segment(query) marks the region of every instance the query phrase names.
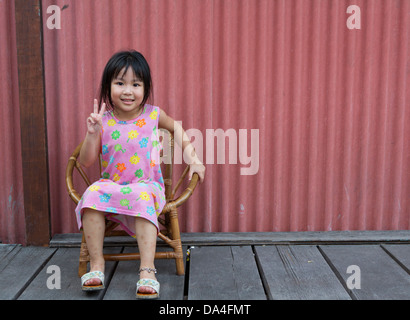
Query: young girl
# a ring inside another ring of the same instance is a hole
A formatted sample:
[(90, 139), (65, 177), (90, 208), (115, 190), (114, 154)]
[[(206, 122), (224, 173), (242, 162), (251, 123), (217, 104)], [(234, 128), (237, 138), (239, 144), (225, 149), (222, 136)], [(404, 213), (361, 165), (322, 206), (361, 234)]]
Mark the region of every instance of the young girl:
[(202, 182), (204, 178), (205, 168), (197, 156), (182, 127), (170, 117), (160, 108), (147, 104), (152, 91), (152, 84), (149, 65), (141, 53), (134, 51), (123, 51), (115, 54), (108, 62), (103, 73), (100, 92), (100, 101), (94, 100), (94, 109), (87, 120), (87, 131), (78, 160), (85, 167), (89, 167), (102, 155), (102, 177), (86, 190), (76, 209), (78, 226), (83, 229), (90, 256), (90, 272), (84, 275), (81, 280), (83, 290), (98, 290), (104, 288), (104, 270), (103, 245), (105, 225), (105, 218), (118, 222), (125, 231), (137, 239), (140, 255), (140, 279), (137, 283), (137, 298), (155, 298), (159, 296), (159, 284), (156, 280), (155, 274), (154, 257), (156, 249), (156, 238), (159, 231), (157, 217), (161, 212), (165, 204), (164, 184), (160, 167), (159, 129), (164, 128), (174, 134), (176, 141), (184, 141), (181, 146), (190, 162), (189, 179), (195, 171)]

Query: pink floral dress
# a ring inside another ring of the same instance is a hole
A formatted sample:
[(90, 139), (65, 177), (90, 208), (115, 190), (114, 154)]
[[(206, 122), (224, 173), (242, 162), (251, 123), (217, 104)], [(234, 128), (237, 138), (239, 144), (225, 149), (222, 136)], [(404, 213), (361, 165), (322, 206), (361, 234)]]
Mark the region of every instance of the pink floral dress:
[(127, 121), (121, 121), (115, 118), (112, 112), (106, 112), (103, 116), (103, 126), (101, 134), (102, 171), (100, 179), (87, 188), (76, 208), (76, 215), (79, 229), (82, 225), (81, 220), (84, 208), (90, 208), (104, 212), (107, 219), (120, 223), (121, 228), (135, 238), (135, 217), (145, 218), (154, 224), (159, 231), (157, 218), (166, 203), (164, 189), (164, 184), (160, 164), (160, 146), (158, 128), (158, 123), (160, 108), (145, 104), (142, 114), (135, 119)]

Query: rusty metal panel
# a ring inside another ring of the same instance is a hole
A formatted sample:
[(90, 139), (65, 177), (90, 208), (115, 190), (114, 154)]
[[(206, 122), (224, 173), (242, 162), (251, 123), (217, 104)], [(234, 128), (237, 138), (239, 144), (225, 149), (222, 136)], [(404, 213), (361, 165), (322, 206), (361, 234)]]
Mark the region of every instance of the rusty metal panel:
[(19, 97), (18, 86), (17, 63), (16, 35), (14, 13), (14, 1), (0, 1), (0, 81), (2, 85), (0, 87), (0, 96), (2, 101), (2, 105), (0, 109), (0, 117), (1, 121), (0, 130), (0, 144), (2, 148), (0, 160), (1, 165), (0, 176), (0, 242), (5, 243), (25, 243), (24, 197), (23, 196), (22, 167), (20, 131)]
[[(44, 49), (52, 229), (53, 233), (76, 232), (74, 206), (66, 193), (64, 179), (65, 167), (70, 153), (85, 135), (85, 119), (90, 112), (104, 65), (113, 52), (126, 48), (134, 48), (145, 55), (152, 68), (154, 83), (154, 102), (179, 121), (192, 137), (207, 166), (206, 181), (181, 211), (181, 231), (188, 232), (374, 230), (409, 229), (410, 211), (410, 112), (409, 108), (410, 82), (410, 0), (343, 1), (309, 0), (61, 0), (43, 0)], [(53, 4), (61, 10), (52, 11)]]

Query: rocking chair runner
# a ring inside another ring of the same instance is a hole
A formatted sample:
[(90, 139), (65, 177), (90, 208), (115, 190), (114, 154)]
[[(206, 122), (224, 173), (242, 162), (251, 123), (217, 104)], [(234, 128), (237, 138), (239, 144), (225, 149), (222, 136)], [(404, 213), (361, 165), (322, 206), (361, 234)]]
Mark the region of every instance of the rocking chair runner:
[[(175, 194), (185, 178), (189, 170), (189, 166), (187, 166), (173, 189), (172, 188), (172, 178), (174, 141), (173, 137), (169, 132), (169, 143), (170, 151), (167, 155), (167, 160), (164, 165), (163, 175), (165, 188), (166, 203), (158, 219), (159, 223), (166, 228), (158, 233), (158, 237), (173, 249), (173, 251), (167, 251), (163, 252), (157, 251), (155, 255), (155, 259), (175, 259), (176, 265), (176, 270), (178, 275), (184, 275), (184, 269), (183, 256), (178, 217), (177, 208), (187, 201), (192, 194), (199, 180), (198, 174), (194, 173), (188, 187), (174, 200)], [(76, 168), (87, 185), (92, 185), (88, 177), (77, 160), (81, 149), (82, 143), (75, 148), (75, 150), (69, 159), (66, 171), (66, 184), (69, 195), (76, 204), (80, 201), (81, 196), (75, 189), (73, 185), (73, 176), (74, 168)], [(78, 273), (80, 277), (87, 272), (87, 263), (90, 261), (84, 233), (83, 231), (80, 253)], [(140, 257), (139, 253), (123, 253), (119, 254), (104, 254), (105, 261), (119, 261), (138, 260)], [(119, 224), (108, 220), (106, 222), (105, 237), (129, 235), (125, 231), (119, 230), (114, 230)]]

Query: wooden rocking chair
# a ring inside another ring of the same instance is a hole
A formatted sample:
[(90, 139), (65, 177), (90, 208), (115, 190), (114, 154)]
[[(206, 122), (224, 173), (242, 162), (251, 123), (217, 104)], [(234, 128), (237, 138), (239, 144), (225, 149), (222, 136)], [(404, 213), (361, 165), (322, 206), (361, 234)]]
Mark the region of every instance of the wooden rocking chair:
[[(176, 271), (178, 275), (184, 275), (184, 267), (183, 256), (178, 217), (177, 208), (187, 201), (192, 194), (199, 180), (198, 176), (195, 172), (188, 186), (178, 197), (174, 199), (176, 193), (186, 176), (189, 170), (189, 165), (187, 166), (173, 189), (172, 188), (172, 181), (174, 142), (173, 136), (165, 130), (169, 135), (169, 142), (168, 140), (169, 151), (166, 155), (162, 155), (162, 158), (167, 157), (167, 161), (163, 165), (165, 170), (162, 170), (163, 174), (165, 189), (166, 203), (158, 219), (159, 223), (166, 228), (158, 233), (158, 237), (173, 249), (174, 251), (156, 252), (155, 259), (175, 259), (176, 267)], [(81, 149), (82, 143), (76, 147), (76, 148), (71, 156), (70, 156), (66, 170), (66, 184), (69, 195), (76, 204), (80, 201), (81, 196), (75, 189), (73, 185), (73, 176), (74, 168), (77, 169), (87, 186), (92, 185), (88, 177), (77, 160)], [(85, 238), (84, 232), (83, 232), (80, 252), (78, 273), (80, 277), (87, 272), (87, 264), (90, 260)], [(105, 261), (117, 261), (140, 260), (140, 253), (121, 253), (117, 254), (104, 254)], [(118, 223), (106, 220), (106, 224), (105, 237), (129, 235), (124, 230), (114, 230), (118, 225)]]

